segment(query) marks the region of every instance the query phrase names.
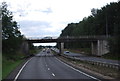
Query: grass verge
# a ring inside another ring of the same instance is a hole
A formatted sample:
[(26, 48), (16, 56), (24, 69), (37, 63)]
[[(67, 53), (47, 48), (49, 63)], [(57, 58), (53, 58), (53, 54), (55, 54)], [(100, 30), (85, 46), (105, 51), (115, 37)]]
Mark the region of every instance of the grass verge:
[(18, 60), (14, 61), (9, 59), (9, 60), (5, 57), (3, 55), (2, 66), (2, 79), (5, 79), (10, 73), (11, 72), (22, 62), (24, 61), (22, 60)]
[(112, 54), (109, 53), (104, 55), (103, 54), (102, 58), (115, 60), (119, 60), (120, 62), (120, 56), (116, 56)]

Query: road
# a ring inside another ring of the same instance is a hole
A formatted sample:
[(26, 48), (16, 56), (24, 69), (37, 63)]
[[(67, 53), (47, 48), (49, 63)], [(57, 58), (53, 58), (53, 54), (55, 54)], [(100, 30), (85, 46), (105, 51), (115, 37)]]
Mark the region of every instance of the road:
[(80, 81), (77, 79), (84, 79), (94, 81), (98, 81), (100, 80), (90, 75), (88, 75), (88, 74), (74, 68), (61, 61), (54, 56), (51, 52), (49, 53), (41, 51), (41, 52), (34, 57), (33, 57), (25, 63), (21, 70), (19, 72), (16, 76), (15, 79), (16, 79), (15, 81), (18, 79), (74, 79)]
[[(119, 65), (120, 63), (120, 61), (116, 60), (105, 59), (103, 58), (90, 56), (84, 55), (85, 54), (75, 53), (71, 52), (67, 53), (64, 51), (64, 55), (66, 55), (72, 57), (74, 56), (77, 60), (78, 59), (90, 61), (98, 62), (111, 64), (115, 65)], [(51, 49), (57, 52), (58, 53), (59, 53), (59, 49)]]
[(90, 56), (85, 55), (76, 53), (69, 52), (71, 53), (66, 53), (64, 52), (65, 55), (77, 57), (75, 58), (78, 59), (90, 61), (100, 62), (105, 63), (111, 64), (116, 65), (114, 64), (119, 65), (120, 63), (120, 61), (116, 60), (105, 59), (103, 58)]

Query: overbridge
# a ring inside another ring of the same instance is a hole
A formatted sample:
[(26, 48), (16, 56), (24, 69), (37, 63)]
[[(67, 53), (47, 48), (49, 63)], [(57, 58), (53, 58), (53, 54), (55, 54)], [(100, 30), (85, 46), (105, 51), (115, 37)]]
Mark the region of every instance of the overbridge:
[(26, 41), (26, 47), (27, 45), (26, 49), (28, 49), (28, 47), (27, 43), (30, 43), (28, 42), (33, 43), (50, 43), (55, 42), (59, 44), (60, 54), (64, 53), (63, 52), (64, 47), (64, 43), (69, 42), (75, 42), (84, 41), (89, 42), (87, 41), (91, 42), (91, 46), (92, 50), (91, 50), (93, 55), (101, 56), (102, 55), (110, 51), (108, 49), (108, 44), (107, 39), (111, 37), (109, 36), (80, 36), (76, 37), (72, 36), (74, 37), (70, 36), (65, 36), (67, 37), (63, 37), (53, 38), (47, 39), (41, 38), (43, 39), (39, 38), (28, 38), (24, 41)]

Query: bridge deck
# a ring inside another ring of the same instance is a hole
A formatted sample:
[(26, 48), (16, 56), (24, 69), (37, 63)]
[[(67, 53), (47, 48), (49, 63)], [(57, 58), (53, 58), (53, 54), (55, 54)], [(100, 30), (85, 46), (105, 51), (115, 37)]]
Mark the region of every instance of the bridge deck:
[(81, 41), (91, 41), (104, 40), (108, 39), (110, 37), (102, 36), (84, 36), (74, 37), (70, 37), (66, 36), (68, 37), (61, 37), (54, 39), (56, 38), (52, 39), (42, 39), (36, 38), (38, 39), (33, 38), (35, 39), (29, 39), (29, 37), (26, 41), (34, 43), (44, 43), (57, 42), (68, 42)]

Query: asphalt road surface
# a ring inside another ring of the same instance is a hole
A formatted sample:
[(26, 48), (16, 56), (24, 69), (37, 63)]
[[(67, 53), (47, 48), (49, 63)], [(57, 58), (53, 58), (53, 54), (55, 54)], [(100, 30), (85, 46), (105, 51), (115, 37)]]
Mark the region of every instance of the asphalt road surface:
[(69, 52), (70, 53), (66, 53), (64, 52), (65, 55), (72, 56), (76, 57), (78, 59), (90, 61), (101, 62), (111, 64), (115, 65), (113, 64), (119, 65), (120, 63), (120, 61), (116, 60), (111, 60), (98, 57), (89, 56), (81, 54)]
[(95, 76), (88, 75), (88, 74), (74, 68), (66, 64), (55, 57), (54, 57), (53, 53), (52, 55), (50, 49), (48, 53), (46, 52), (48, 51), (42, 51), (34, 57), (33, 57), (25, 63), (25, 64), (19, 72), (15, 78), (16, 79), (15, 81), (18, 79), (77, 79), (75, 80), (80, 79), (85, 79), (95, 81), (99, 81), (99, 79), (94, 77)]
[[(66, 55), (72, 57), (74, 56), (75, 58), (83, 60), (91, 61), (98, 62), (111, 64), (115, 65), (119, 65), (120, 63), (120, 61), (116, 60), (105, 59), (103, 58), (90, 56), (84, 55), (85, 54), (75, 53), (71, 52), (67, 53), (64, 51), (64, 55)], [(58, 53), (59, 53), (59, 49), (51, 49), (57, 52)]]

